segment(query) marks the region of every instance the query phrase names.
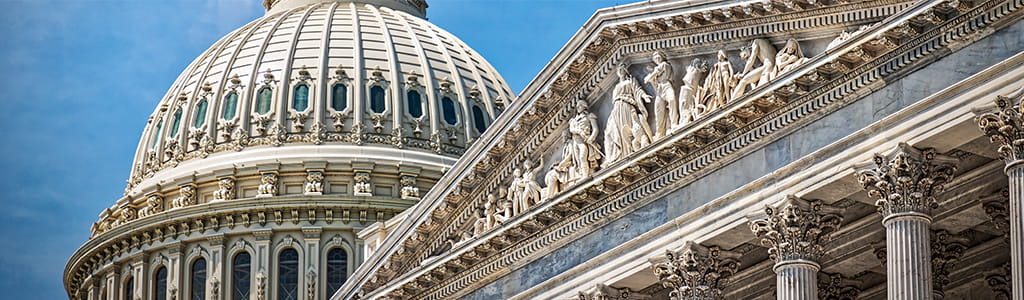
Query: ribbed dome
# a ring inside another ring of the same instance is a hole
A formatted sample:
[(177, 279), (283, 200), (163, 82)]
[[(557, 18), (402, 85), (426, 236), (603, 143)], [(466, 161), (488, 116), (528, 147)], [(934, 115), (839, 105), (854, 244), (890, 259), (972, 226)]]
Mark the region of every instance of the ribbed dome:
[(351, 1), (272, 0), (263, 3), (269, 7), (267, 15), (227, 35), (196, 59), (177, 79), (150, 118), (140, 141), (126, 194), (149, 193), (159, 185), (208, 170), (237, 167), (240, 161), (257, 161), (290, 152), (282, 150), (292, 146), (303, 147), (304, 154), (329, 153), (333, 155), (363, 156), (359, 149), (375, 148), (407, 153), (442, 164), (453, 162), (496, 116), (513, 94), (493, 67), (459, 39), (418, 16), (410, 14), (426, 8), (425, 2), (417, 0), (373, 0)]

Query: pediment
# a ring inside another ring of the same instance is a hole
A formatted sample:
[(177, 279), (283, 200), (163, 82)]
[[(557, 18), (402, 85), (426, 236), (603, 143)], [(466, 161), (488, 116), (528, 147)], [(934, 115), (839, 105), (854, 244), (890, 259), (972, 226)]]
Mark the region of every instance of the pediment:
[(735, 158), (738, 149), (760, 143), (768, 136), (794, 125), (871, 91), (886, 77), (916, 62), (961, 36), (950, 36), (950, 32), (997, 19), (981, 16), (998, 2), (829, 1), (791, 0), (731, 2), (663, 1), (639, 3), (600, 11), (591, 19), (437, 185), (357, 271), (338, 297), (389, 297), (393, 298), (456, 297), (544, 254), (540, 249), (560, 247), (577, 232), (643, 203), (644, 199), (678, 186)]

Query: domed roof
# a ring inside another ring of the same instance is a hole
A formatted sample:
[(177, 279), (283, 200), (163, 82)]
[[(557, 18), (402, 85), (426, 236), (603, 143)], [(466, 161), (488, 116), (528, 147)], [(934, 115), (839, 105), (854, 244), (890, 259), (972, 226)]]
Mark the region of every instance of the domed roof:
[(369, 158), (366, 151), (449, 166), (491, 122), (514, 95), (498, 73), (486, 60), (455, 36), (424, 20), (426, 4), (423, 0), (266, 0), (267, 14), (222, 38), (190, 64), (174, 83), (149, 119), (139, 144), (126, 194), (148, 193), (161, 184), (205, 170), (235, 167), (241, 162), (274, 159), (296, 153), (311, 157), (336, 155)]

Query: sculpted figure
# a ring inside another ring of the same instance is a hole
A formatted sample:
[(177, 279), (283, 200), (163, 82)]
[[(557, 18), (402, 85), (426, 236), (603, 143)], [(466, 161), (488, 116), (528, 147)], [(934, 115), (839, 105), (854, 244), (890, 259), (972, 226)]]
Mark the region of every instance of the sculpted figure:
[(488, 203), (496, 203), (496, 211), (490, 212), (492, 216), (494, 224), (499, 224), (505, 222), (513, 216), (511, 206), (508, 200), (504, 199), (498, 199), (492, 194), (488, 194)]
[(566, 177), (562, 182), (568, 184), (573, 184), (579, 180), (590, 176), (597, 168), (600, 160), (603, 156), (600, 146), (596, 142), (598, 125), (596, 119), (596, 115), (588, 111), (588, 102), (579, 99), (576, 104), (577, 115), (570, 120), (569, 125), (569, 132), (571, 137), (567, 142), (568, 147), (564, 152), (561, 167), (565, 169)]
[(606, 165), (617, 160), (621, 157), (647, 145), (651, 143), (652, 133), (647, 121), (647, 112), (643, 102), (650, 102), (651, 97), (647, 95), (636, 80), (629, 75), (625, 67), (620, 65), (617, 69), (619, 81), (613, 90), (613, 102), (611, 111), (606, 125), (604, 142), (607, 153), (604, 163)]
[(478, 208), (475, 215), (476, 216), (476, 220), (473, 225), (473, 235), (477, 236), (488, 230), (490, 228), (488, 225), (488, 213), (482, 208)]
[(512, 215), (518, 215), (526, 209), (521, 207), (522, 203), (520, 200), (523, 194), (521, 180), (522, 182), (522, 169), (516, 168), (513, 172), (512, 176), (512, 180), (508, 187), (506, 192), (507, 198), (512, 204)]
[(682, 83), (678, 99), (680, 119), (678, 125), (673, 130), (683, 127), (691, 121), (706, 112), (707, 108), (702, 104), (698, 102), (696, 97), (699, 89), (699, 78), (700, 74), (707, 71), (707, 67), (703, 60), (699, 58), (695, 58), (690, 65), (686, 67), (686, 71), (682, 79)]
[[(755, 39), (749, 48), (746, 48), (741, 51), (741, 58), (746, 61), (743, 71), (735, 77), (739, 78), (730, 99), (736, 99), (743, 95), (748, 87), (755, 88), (764, 84), (773, 79), (776, 72), (776, 65), (775, 60), (777, 52), (773, 45), (767, 39)], [(758, 62), (762, 63), (758, 68), (753, 66)]]
[(563, 187), (567, 180), (567, 165), (571, 165), (571, 134), (569, 130), (565, 130), (562, 135), (563, 142), (562, 155), (562, 160), (558, 162), (554, 162), (549, 168), (544, 177), (545, 187), (542, 189), (541, 194), (542, 199), (549, 199), (562, 191)]
[(826, 46), (826, 51), (834, 48), (840, 44), (853, 37), (865, 31), (871, 27), (867, 25), (862, 25), (858, 30), (852, 33), (849, 33), (845, 31), (841, 32), (837, 37)]
[(777, 55), (775, 59), (776, 61), (776, 73), (771, 77), (773, 78), (781, 74), (794, 69), (808, 60), (803, 54), (799, 44), (796, 40), (791, 38), (787, 42), (785, 46)]
[(708, 75), (705, 80), (698, 98), (701, 104), (705, 106), (705, 111), (710, 111), (724, 105), (730, 101), (732, 88), (736, 85), (734, 79), (732, 66), (729, 62), (726, 53), (721, 50), (718, 53), (718, 60), (712, 67)]
[(653, 55), (653, 61), (656, 64), (651, 73), (644, 78), (644, 83), (649, 83), (655, 88), (654, 111), (655, 129), (653, 139), (664, 137), (669, 127), (673, 127), (679, 124), (679, 113), (675, 90), (672, 86), (671, 79), (673, 72), (672, 66), (667, 60), (664, 53), (660, 51), (655, 51)]
[(524, 171), (522, 175), (524, 177), (520, 180), (521, 190), (521, 207), (523, 211), (542, 201), (541, 194), (541, 188), (536, 179), (538, 174), (542, 167), (539, 163), (535, 168), (531, 168), (531, 162), (527, 159), (523, 164)]

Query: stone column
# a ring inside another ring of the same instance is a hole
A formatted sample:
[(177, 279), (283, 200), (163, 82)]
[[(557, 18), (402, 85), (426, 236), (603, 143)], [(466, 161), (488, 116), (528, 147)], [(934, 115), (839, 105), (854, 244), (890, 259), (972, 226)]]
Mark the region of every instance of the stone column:
[(127, 300), (141, 300), (143, 297), (147, 281), (144, 276), (146, 267), (144, 255), (141, 252), (133, 258), (131, 263), (132, 267), (131, 267), (133, 279), (133, 290), (131, 291), (132, 295), (129, 297), (126, 296)]
[(754, 234), (760, 238), (763, 245), (769, 248), (769, 256), (776, 261), (774, 269), (777, 275), (777, 300), (818, 300), (817, 274), (820, 269), (820, 259), (826, 253), (823, 245), (829, 241), (832, 233), (838, 229), (842, 221), (840, 209), (826, 205), (819, 201), (809, 201), (793, 196), (787, 196), (777, 208), (766, 206), (762, 215), (751, 218), (750, 227)]
[(272, 229), (255, 230), (252, 235), (256, 236), (255, 243), (256, 252), (252, 258), (252, 270), (254, 271), (253, 290), (252, 294), (254, 299), (261, 300), (268, 299), (269, 290), (268, 287), (268, 280), (271, 270), (270, 261), (271, 251), (270, 247), (271, 239), (273, 233)]
[(229, 274), (224, 271), (225, 252), (224, 249), (224, 233), (207, 236), (207, 239), (210, 243), (210, 254), (208, 266), (208, 275), (206, 293), (206, 299), (215, 300), (219, 300), (223, 299), (221, 290), (223, 289), (222, 284), (225, 280), (224, 274)]
[(886, 230), (887, 284), (888, 299), (893, 300), (903, 299), (924, 300), (932, 299), (933, 288), (930, 244), (929, 239), (930, 231), (929, 227), (932, 220), (931, 209), (937, 206), (936, 195), (942, 191), (943, 187), (953, 176), (957, 159), (937, 154), (934, 149), (918, 149), (901, 142), (896, 149), (888, 154), (875, 154), (874, 166), (859, 170), (858, 179), (867, 191), (870, 197), (877, 199), (875, 204), (883, 217), (883, 224)]
[[(319, 299), (320, 282), (324, 281), (320, 279), (320, 250), (322, 227), (303, 227), (304, 242), (303, 247), (305, 247), (306, 270), (302, 279), (306, 288), (306, 295), (309, 300)], [(300, 271), (303, 269), (300, 266)], [(330, 297), (330, 295), (325, 296)]]
[(716, 246), (706, 247), (690, 241), (676, 254), (669, 250), (664, 257), (652, 259), (653, 271), (664, 287), (671, 288), (670, 297), (680, 300), (715, 300), (724, 299), (722, 288), (739, 268), (739, 260), (740, 254), (724, 250)]
[(120, 300), (119, 294), (121, 289), (119, 272), (120, 266), (116, 264), (111, 266), (111, 272), (108, 272), (104, 280), (105, 282), (104, 289), (106, 289), (107, 299), (103, 300)]
[(1024, 218), (1024, 163), (1024, 143), (1020, 143), (1024, 136), (1024, 118), (1021, 105), (1024, 98), (1024, 85), (1006, 96), (997, 96), (995, 100), (995, 109), (985, 108), (976, 111), (978, 115), (977, 122), (982, 131), (998, 146), (998, 152), (1007, 165), (1004, 170), (1009, 178), (1009, 205), (1008, 209), (1010, 238), (1011, 274), (1012, 278), (1010, 289), (1015, 291), (1011, 299), (1018, 300), (1024, 300), (1024, 266)]
[(183, 243), (179, 242), (175, 245), (171, 246), (168, 255), (168, 262), (166, 267), (168, 271), (167, 292), (167, 299), (182, 299), (183, 295), (183, 291), (181, 289), (183, 277), (182, 273), (184, 256), (184, 247)]

